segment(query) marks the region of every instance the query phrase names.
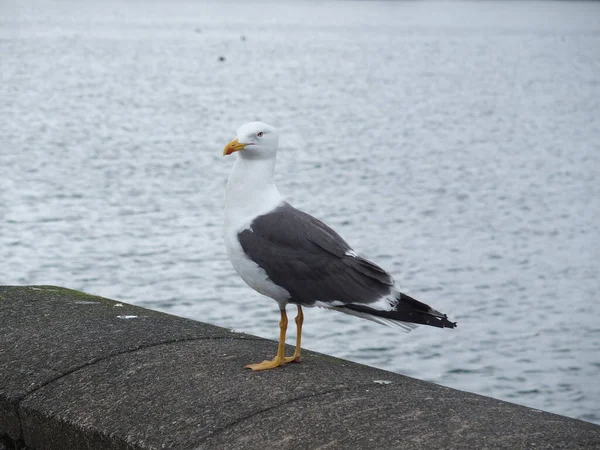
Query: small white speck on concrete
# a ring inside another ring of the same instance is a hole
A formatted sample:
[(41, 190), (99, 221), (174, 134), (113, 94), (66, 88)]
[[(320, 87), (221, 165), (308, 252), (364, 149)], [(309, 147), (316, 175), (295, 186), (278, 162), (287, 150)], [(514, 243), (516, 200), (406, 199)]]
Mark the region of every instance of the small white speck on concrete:
[(392, 383), (391, 381), (385, 380), (373, 380), (374, 383), (384, 385), (388, 385)]
[(136, 315), (120, 315), (116, 317), (120, 319), (134, 319), (139, 317)]
[(125, 306), (121, 303), (117, 303), (112, 306), (114, 307), (121, 307)]

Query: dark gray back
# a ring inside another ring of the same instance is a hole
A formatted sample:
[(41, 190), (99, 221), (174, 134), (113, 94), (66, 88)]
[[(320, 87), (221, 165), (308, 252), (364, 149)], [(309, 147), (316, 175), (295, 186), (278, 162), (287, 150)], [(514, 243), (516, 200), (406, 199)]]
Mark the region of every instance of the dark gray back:
[(258, 217), (253, 221), (250, 228), (239, 233), (238, 238), (243, 249), (250, 258), (265, 270), (271, 281), (287, 290), (291, 295), (291, 301), (304, 305), (313, 305), (315, 301), (330, 302), (335, 300), (347, 303), (370, 303), (389, 293), (393, 280), (382, 268), (363, 258), (346, 255), (351, 248), (337, 233), (321, 221), (293, 207), (287, 203), (283, 204), (270, 213)]

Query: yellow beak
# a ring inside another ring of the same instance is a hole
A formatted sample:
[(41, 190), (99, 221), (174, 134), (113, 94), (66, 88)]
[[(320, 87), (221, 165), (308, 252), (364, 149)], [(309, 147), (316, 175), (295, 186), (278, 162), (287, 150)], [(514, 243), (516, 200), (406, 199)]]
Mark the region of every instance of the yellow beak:
[(224, 156), (229, 155), (243, 149), (249, 144), (239, 143), (237, 139), (235, 139), (227, 144), (224, 148), (223, 153)]

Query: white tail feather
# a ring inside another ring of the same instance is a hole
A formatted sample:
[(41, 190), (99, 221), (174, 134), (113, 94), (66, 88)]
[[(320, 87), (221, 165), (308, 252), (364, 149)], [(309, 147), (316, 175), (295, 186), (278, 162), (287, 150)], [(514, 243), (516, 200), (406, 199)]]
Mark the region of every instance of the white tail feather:
[(376, 316), (363, 312), (359, 312), (346, 308), (331, 307), (330, 309), (376, 322), (399, 330), (407, 333), (411, 331), (419, 326), (418, 324), (400, 321), (393, 320)]

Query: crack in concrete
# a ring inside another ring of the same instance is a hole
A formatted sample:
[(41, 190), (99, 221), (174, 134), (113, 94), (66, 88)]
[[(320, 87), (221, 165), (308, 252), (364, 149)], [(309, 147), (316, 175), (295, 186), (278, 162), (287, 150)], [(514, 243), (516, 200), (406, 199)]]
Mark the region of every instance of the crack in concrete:
[(186, 338), (162, 341), (147, 345), (141, 345), (137, 347), (113, 353), (92, 359), (70, 369), (56, 377), (45, 381), (28, 392), (17, 400), (18, 404), (35, 392), (44, 387), (64, 377), (72, 374), (80, 370), (98, 363), (118, 356), (136, 352), (142, 350), (164, 345), (174, 344), (184, 342), (208, 340), (215, 340), (232, 339), (253, 341), (264, 340), (263, 338), (241, 338), (226, 336), (218, 336), (214, 337), (202, 337)]
[(211, 431), (197, 442), (201, 445), (195, 448), (199, 450), (202, 448), (202, 443), (222, 432), (256, 416), (275, 409), (280, 408), (289, 404), (295, 402), (310, 398), (327, 395), (332, 393), (344, 391), (355, 391), (353, 390), (368, 388), (374, 390), (386, 389), (390, 385), (380, 385), (371, 382), (367, 383), (360, 383), (349, 386), (347, 385), (321, 392), (304, 395), (290, 399), (276, 405), (270, 406), (238, 419), (221, 427)]
[(218, 340), (229, 339), (255, 341), (266, 340), (262, 338), (256, 337), (214, 336), (212, 337), (196, 337), (162, 341), (147, 345), (141, 345), (137, 347), (109, 354), (101, 357), (94, 358), (72, 368), (56, 377), (49, 379), (17, 398), (14, 404), (16, 414), (18, 418), (20, 430), (18, 440), (24, 440), (23, 421), (21, 415), (21, 404), (30, 396), (39, 390), (57, 381), (78, 371), (114, 357), (131, 353), (146, 349), (164, 345), (168, 345), (183, 342), (210, 340)]
[[(209, 433), (198, 441), (199, 444), (222, 432), (256, 416), (275, 409), (280, 408), (289, 404), (309, 398), (321, 396), (336, 392), (347, 390), (350, 389), (346, 386), (321, 392), (304, 395), (290, 399), (281, 403), (264, 408), (246, 416), (242, 417), (215, 430), (210, 431)], [(201, 446), (196, 448), (196, 450), (200, 450)]]

